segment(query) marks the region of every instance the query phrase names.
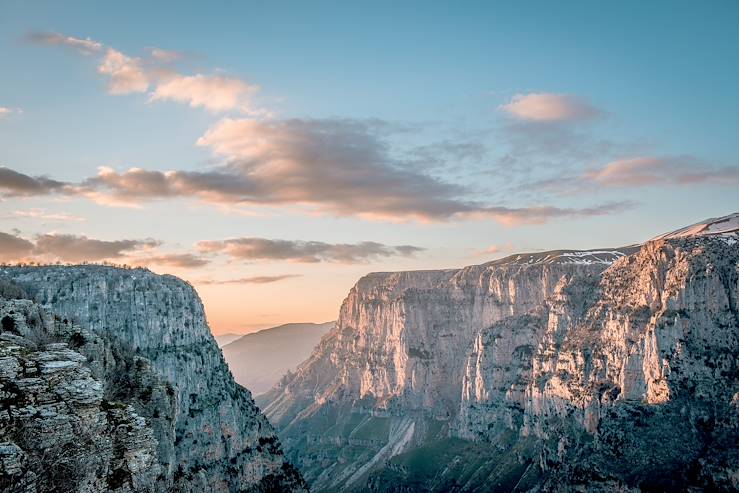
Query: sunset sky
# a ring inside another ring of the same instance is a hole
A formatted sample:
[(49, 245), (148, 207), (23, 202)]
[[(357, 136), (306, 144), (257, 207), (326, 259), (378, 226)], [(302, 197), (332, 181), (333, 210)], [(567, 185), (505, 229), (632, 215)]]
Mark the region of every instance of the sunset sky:
[(247, 332), (286, 322), (321, 322), (334, 319), (344, 296), (359, 277), (371, 271), (455, 267), (496, 259), (514, 252), (560, 248), (591, 248), (631, 244), (702, 219), (739, 211), (739, 2), (462, 2), (140, 2), (45, 2), (0, 0), (0, 257), (5, 261), (113, 262), (149, 266), (154, 272), (175, 274), (193, 283), (202, 297), (214, 333)]

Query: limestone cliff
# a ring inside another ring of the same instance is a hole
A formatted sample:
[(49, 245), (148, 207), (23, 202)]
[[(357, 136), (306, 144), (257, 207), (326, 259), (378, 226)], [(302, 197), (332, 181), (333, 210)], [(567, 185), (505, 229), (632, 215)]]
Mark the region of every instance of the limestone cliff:
[[(285, 459), (273, 430), (254, 404), (248, 391), (235, 383), (208, 328), (201, 303), (191, 285), (171, 276), (159, 276), (143, 269), (121, 269), (99, 266), (55, 267), (3, 267), (0, 276), (21, 287), (31, 300), (6, 301), (5, 309), (14, 329), (3, 330), (4, 351), (18, 364), (8, 363), (14, 370), (3, 377), (5, 393), (23, 383), (26, 387), (3, 402), (12, 420), (2, 427), (8, 457), (16, 457), (10, 462), (28, 465), (23, 471), (36, 471), (36, 481), (44, 481), (47, 474), (38, 472), (32, 459), (46, 443), (61, 454), (74, 453), (84, 467), (96, 471), (71, 491), (201, 491), (304, 491), (303, 479)], [(25, 369), (38, 366), (42, 380), (49, 361), (54, 368), (64, 369), (46, 386)], [(36, 487), (18, 491), (53, 491), (47, 484), (36, 482)], [(25, 320), (21, 306), (40, 315)], [(82, 404), (75, 401), (76, 392), (89, 393)], [(11, 439), (18, 426), (24, 432), (21, 441)], [(49, 404), (55, 411), (51, 414), (34, 407)], [(56, 428), (56, 419), (70, 423), (67, 428)], [(91, 443), (76, 438), (81, 435), (95, 437)], [(28, 341), (11, 340), (16, 333)], [(26, 415), (17, 409), (28, 408)], [(81, 430), (82, 424), (93, 428)], [(110, 447), (112, 456), (104, 454)]]
[(343, 303), (336, 329), (324, 339), (308, 361), (259, 401), (277, 427), (290, 456), (316, 490), (429, 491), (605, 491), (709, 489), (733, 492), (739, 485), (738, 423), (739, 242), (730, 216), (649, 242), (639, 247), (591, 252), (552, 252), (517, 256), (460, 270), (372, 274), (360, 280)]

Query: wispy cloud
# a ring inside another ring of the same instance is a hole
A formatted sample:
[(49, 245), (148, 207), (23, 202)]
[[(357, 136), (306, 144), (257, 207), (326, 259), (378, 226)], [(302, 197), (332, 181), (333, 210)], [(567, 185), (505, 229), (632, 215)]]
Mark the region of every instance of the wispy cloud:
[(78, 222), (85, 221), (84, 217), (63, 213), (57, 213), (49, 212), (43, 209), (35, 208), (34, 209), (24, 210), (16, 210), (4, 217), (7, 218), (17, 218), (36, 219), (45, 221)]
[(85, 55), (90, 55), (101, 51), (104, 48), (102, 44), (89, 38), (81, 38), (70, 36), (66, 36), (58, 33), (42, 32), (28, 34), (27, 38), (31, 41), (42, 44), (67, 46), (76, 50)]
[(300, 275), (290, 274), (284, 274), (286, 275), (261, 276), (245, 277), (241, 278), (224, 280), (217, 280), (207, 279), (196, 281), (197, 284), (206, 285), (220, 285), (243, 284), (264, 284), (273, 283), (293, 278), (300, 277)]
[(89, 39), (83, 39), (56, 33), (36, 33), (28, 36), (32, 41), (44, 44), (69, 46), (86, 55), (103, 53), (98, 66), (98, 73), (109, 78), (108, 90), (110, 94), (120, 95), (149, 92), (149, 101), (172, 101), (215, 112), (235, 111), (244, 114), (266, 114), (253, 104), (252, 98), (259, 89), (256, 85), (248, 83), (236, 78), (219, 75), (189, 74), (182, 74), (175, 71), (171, 65), (185, 57), (182, 53), (158, 48), (150, 48), (145, 58), (129, 55), (112, 47), (106, 47), (103, 43)]
[(207, 253), (220, 253), (232, 258), (242, 260), (282, 260), (303, 263), (333, 262), (338, 263), (362, 263), (385, 257), (400, 256), (409, 257), (425, 249), (408, 245), (390, 246), (375, 242), (363, 242), (355, 244), (332, 244), (316, 241), (278, 240), (259, 238), (234, 238), (220, 241), (204, 241), (198, 242), (197, 247), (200, 252)]
[(140, 256), (130, 258), (126, 261), (135, 265), (150, 266), (154, 265), (159, 266), (165, 266), (188, 269), (198, 268), (209, 264), (209, 260), (201, 256), (190, 253), (171, 253), (167, 254), (160, 254)]
[(581, 178), (585, 181), (594, 182), (602, 186), (615, 187), (633, 187), (679, 185), (692, 185), (704, 183), (727, 184), (734, 184), (739, 183), (739, 167), (716, 167), (707, 165), (694, 158), (683, 156), (673, 157), (637, 157), (613, 161), (600, 168), (587, 171)]
[(166, 50), (158, 48), (150, 48), (149, 51), (151, 58), (159, 62), (166, 64), (170, 64), (182, 60), (186, 58), (185, 54), (181, 52), (172, 50)]
[(516, 94), (510, 102), (499, 107), (502, 111), (515, 118), (521, 120), (543, 123), (570, 121), (580, 121), (594, 118), (602, 114), (601, 111), (591, 105), (585, 100), (571, 95), (547, 93)]
[(510, 243), (500, 245), (498, 244), (494, 244), (482, 249), (478, 250), (473, 254), (476, 256), (483, 256), (496, 255), (501, 253), (512, 252), (513, 250), (513, 245)]
[(692, 156), (664, 156), (658, 157), (639, 156), (614, 160), (598, 168), (593, 168), (574, 174), (569, 174), (533, 181), (525, 185), (526, 189), (558, 195), (593, 194), (608, 188), (625, 190), (643, 188), (660, 188), (707, 185), (714, 186), (734, 186), (739, 184), (739, 166), (712, 166)]
[(7, 117), (13, 114), (21, 114), (22, 110), (18, 108), (12, 108), (0, 106), (0, 119)]

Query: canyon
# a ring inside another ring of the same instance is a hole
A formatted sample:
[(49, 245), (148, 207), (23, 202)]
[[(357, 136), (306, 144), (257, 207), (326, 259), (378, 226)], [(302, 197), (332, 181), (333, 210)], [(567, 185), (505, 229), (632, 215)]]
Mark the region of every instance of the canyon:
[(739, 213), (694, 225), (631, 247), (590, 251), (559, 251), (519, 255), (463, 269), (370, 274), (360, 279), (345, 299), (335, 328), (324, 338), (308, 360), (256, 401), (277, 429), (290, 460), (302, 471), (314, 491), (663, 491), (696, 490), (737, 491), (739, 481)]
[[(522, 254), (460, 269), (373, 273), (361, 278), (344, 299), (337, 322), (312, 326), (300, 353), (319, 341), (310, 356), (269, 390), (253, 399), (250, 391), (236, 383), (208, 327), (202, 304), (193, 287), (180, 279), (146, 270), (100, 266), (7, 266), (0, 268), (0, 490), (13, 492), (290, 491), (452, 492), (523, 491), (737, 491), (739, 480), (739, 213), (689, 226), (638, 245), (600, 250), (563, 250)], [(289, 345), (302, 325), (271, 329), (268, 345)], [(244, 341), (235, 341), (233, 355), (251, 360), (266, 349), (258, 344), (243, 354)], [(294, 347), (280, 363), (292, 367), (298, 359)]]

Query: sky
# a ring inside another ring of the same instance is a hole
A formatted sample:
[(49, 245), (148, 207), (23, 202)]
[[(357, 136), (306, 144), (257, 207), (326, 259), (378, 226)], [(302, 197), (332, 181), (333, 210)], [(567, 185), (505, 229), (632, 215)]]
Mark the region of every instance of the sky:
[(320, 322), (336, 319), (340, 303), (360, 276), (375, 271), (462, 267), (525, 251), (630, 245), (700, 220), (739, 211), (739, 3), (733, 1), (565, 2), (115, 2), (0, 1), (0, 262), (105, 262), (142, 266), (189, 280), (201, 294), (213, 333), (246, 333), (287, 322)]

